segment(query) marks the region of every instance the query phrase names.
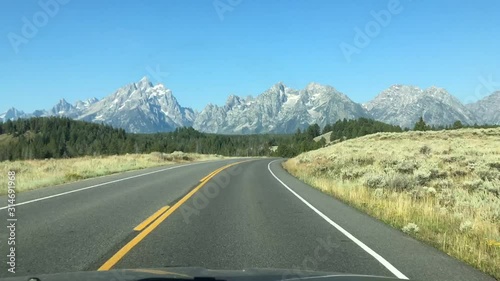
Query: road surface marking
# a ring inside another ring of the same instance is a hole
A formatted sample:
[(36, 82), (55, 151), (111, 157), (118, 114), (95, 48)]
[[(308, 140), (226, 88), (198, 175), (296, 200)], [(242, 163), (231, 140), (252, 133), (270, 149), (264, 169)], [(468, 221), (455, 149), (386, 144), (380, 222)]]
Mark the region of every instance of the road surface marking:
[(169, 206), (164, 206), (152, 215), (149, 217), (136, 227), (135, 226), (134, 231), (141, 231), (154, 221), (157, 218), (168, 210)]
[(206, 176), (201, 179), (200, 182), (203, 182), (208, 178), (214, 174), (215, 174), (221, 171), (224, 167), (220, 168), (212, 172)]
[(386, 260), (381, 256), (374, 251), (335, 222), (334, 222), (311, 204), (294, 191), (275, 175), (271, 170), (270, 166), (273, 162), (280, 161), (280, 159), (272, 161), (268, 164), (268, 169), (272, 176), (286, 188), (294, 195), (326, 221), (346, 236), (364, 250), (378, 261), (399, 279), (410, 279), (402, 273)]
[(134, 247), (156, 228), (161, 223), (167, 218), (184, 203), (191, 197), (200, 189), (211, 179), (223, 170), (230, 167), (248, 161), (243, 161), (230, 164), (218, 169), (218, 173), (212, 173), (212, 175), (206, 179), (193, 189), (152, 223), (129, 242), (116, 253), (97, 270), (100, 271), (105, 271), (110, 269), (117, 263)]
[[(178, 168), (185, 167), (193, 165), (204, 164), (209, 163), (207, 162), (201, 162), (197, 163), (192, 163), (184, 165), (172, 167), (167, 168), (142, 174), (137, 175), (124, 178), (111, 181), (90, 186), (77, 189), (52, 195), (31, 200), (20, 203), (10, 206), (11, 207), (19, 206), (32, 203), (49, 199), (65, 195), (82, 191), (93, 188), (102, 186), (127, 180), (144, 176), (162, 172)], [(4, 207), (0, 207), (0, 210), (8, 209), (9, 205)]]

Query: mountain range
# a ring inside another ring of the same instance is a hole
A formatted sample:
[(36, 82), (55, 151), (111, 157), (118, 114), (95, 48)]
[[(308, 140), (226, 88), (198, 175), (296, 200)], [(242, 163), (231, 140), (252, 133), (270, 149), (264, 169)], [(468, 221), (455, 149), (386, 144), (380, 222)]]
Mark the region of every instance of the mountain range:
[(402, 127), (412, 128), (416, 121), (422, 116), (429, 125), (448, 125), (458, 120), (465, 124), (500, 124), (500, 92), (496, 92), (474, 103), (464, 105), (443, 88), (431, 87), (426, 89), (405, 85), (394, 85), (380, 93), (370, 102), (363, 104), (356, 103), (343, 93), (330, 86), (312, 83), (300, 90), (290, 88), (281, 82), (277, 83), (263, 93), (255, 97), (250, 96), (244, 98), (231, 94), (224, 105), (209, 104), (200, 112), (180, 105), (170, 89), (161, 84), (154, 85), (145, 76), (140, 81), (126, 85), (103, 99), (93, 98), (71, 104), (62, 98), (51, 110), (37, 110), (29, 114), (13, 108), (0, 115), (0, 121), (13, 120), (19, 118), (54, 116), (63, 116), (78, 120), (93, 122), (102, 122), (135, 133), (167, 132), (183, 126), (192, 127), (202, 132), (228, 134), (281, 133), (291, 133), (315, 123), (323, 126), (341, 119), (351, 119), (366, 117)]

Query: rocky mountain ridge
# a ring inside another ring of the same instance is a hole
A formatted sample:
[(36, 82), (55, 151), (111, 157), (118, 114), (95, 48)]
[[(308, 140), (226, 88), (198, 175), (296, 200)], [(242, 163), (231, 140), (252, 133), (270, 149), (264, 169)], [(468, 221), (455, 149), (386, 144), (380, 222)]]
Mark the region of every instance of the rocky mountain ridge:
[(146, 76), (140, 81), (126, 85), (101, 100), (93, 98), (71, 104), (62, 98), (51, 110), (37, 110), (29, 114), (13, 108), (0, 115), (0, 121), (37, 116), (64, 116), (74, 119), (92, 122), (101, 122), (136, 133), (147, 133), (171, 131), (178, 127), (193, 127), (202, 132), (230, 134), (277, 133), (294, 133), (298, 128), (302, 129), (315, 122), (322, 126), (343, 119), (352, 119), (366, 117), (391, 124), (411, 128), (422, 115), (427, 123), (433, 125), (447, 125), (459, 120), (465, 124), (500, 124), (500, 91), (471, 104), (464, 105), (443, 88), (431, 87), (426, 89), (405, 85), (394, 85), (383, 91), (370, 102), (363, 104), (356, 103), (343, 93), (330, 86), (311, 82), (302, 90), (293, 89), (280, 82), (256, 97), (241, 97), (231, 94), (224, 105), (209, 104), (200, 112), (180, 105), (170, 89), (161, 84), (153, 85)]

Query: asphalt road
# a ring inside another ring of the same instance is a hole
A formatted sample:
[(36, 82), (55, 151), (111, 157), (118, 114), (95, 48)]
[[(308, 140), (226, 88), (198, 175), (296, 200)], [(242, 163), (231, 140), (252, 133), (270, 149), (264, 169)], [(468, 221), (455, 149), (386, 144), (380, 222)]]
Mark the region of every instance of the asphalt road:
[[(232, 159), (226, 160), (148, 169), (82, 181), (18, 194), (16, 233), (16, 276), (61, 272), (137, 268), (177, 267), (196, 266), (214, 269), (284, 268), (291, 269), (288, 277), (300, 277), (301, 271), (310, 270), (386, 276), (424, 280), (495, 280), (490, 277), (334, 199), (297, 180), (281, 168), (281, 159)], [(1, 260), (0, 277), (14, 277), (7, 270), (8, 245), (5, 239), (9, 235), (7, 227), (7, 199), (4, 195), (0, 200), (0, 216), (5, 226), (0, 227), (0, 252)], [(145, 221), (150, 222), (140, 230), (136, 228)], [(146, 220), (156, 213), (157, 217)], [(218, 169), (236, 163), (222, 170)]]

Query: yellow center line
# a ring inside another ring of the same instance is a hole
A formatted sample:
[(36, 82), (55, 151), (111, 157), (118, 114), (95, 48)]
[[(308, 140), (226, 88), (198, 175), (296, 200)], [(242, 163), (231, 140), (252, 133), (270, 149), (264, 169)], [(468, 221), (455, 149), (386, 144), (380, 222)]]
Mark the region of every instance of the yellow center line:
[(164, 213), (157, 219), (155, 220), (141, 232), (125, 245), (99, 268), (98, 271), (105, 271), (110, 269), (117, 263), (134, 247), (156, 228), (162, 222), (167, 218), (184, 203), (206, 184), (210, 179), (214, 177), (220, 172), (225, 169), (238, 164), (245, 162), (251, 161), (253, 160), (248, 160), (230, 164), (216, 170), (217, 173), (212, 173), (202, 182), (187, 194), (175, 204)]
[(206, 176), (201, 179), (200, 182), (202, 182), (206, 181), (206, 179), (215, 174), (226, 168), (227, 167), (221, 167), (210, 173)]
[(168, 210), (169, 206), (164, 206), (140, 224), (136, 227), (135, 226), (134, 231), (141, 231), (148, 226), (148, 225), (162, 214)]

